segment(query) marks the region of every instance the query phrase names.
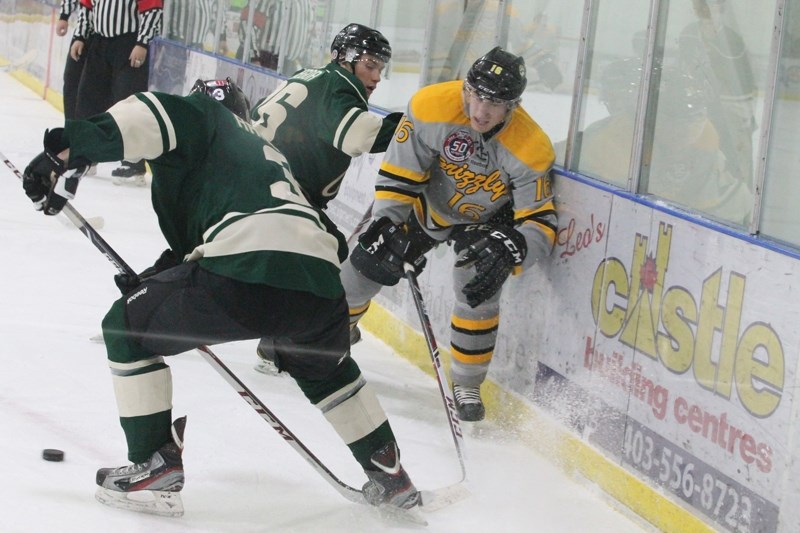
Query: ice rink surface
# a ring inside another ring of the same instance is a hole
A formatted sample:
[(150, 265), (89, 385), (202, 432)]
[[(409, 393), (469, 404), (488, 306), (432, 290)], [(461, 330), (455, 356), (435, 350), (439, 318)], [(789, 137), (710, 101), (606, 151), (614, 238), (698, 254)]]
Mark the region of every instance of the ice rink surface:
[[(94, 476), (99, 467), (127, 465), (124, 437), (118, 422), (104, 346), (88, 340), (100, 332), (100, 320), (118, 293), (112, 278), (117, 271), (64, 216), (46, 217), (33, 210), (16, 177), (5, 164), (0, 166), (0, 236), (2, 240), (0, 330), (0, 473), (1, 530), (5, 532), (258, 532), (363, 532), (423, 529), (384, 522), (369, 507), (346, 502), (195, 352), (169, 358), (174, 378), (174, 416), (188, 415), (184, 461), (187, 483), (182, 495), (186, 511), (182, 518), (163, 518), (107, 508), (94, 500)], [(469, 498), (426, 516), (430, 532), (564, 532), (621, 533), (651, 530), (614, 508), (598, 489), (569, 478), (543, 458), (487, 421), (465, 431)], [(418, 488), (437, 488), (459, 480), (460, 471), (435, 380), (394, 354), (377, 339), (368, 334), (352, 353), (379, 395), (397, 434), (405, 466)], [(367, 480), (341, 441), (288, 377), (268, 377), (254, 372), (254, 341), (216, 346), (212, 349), (289, 428), (344, 481), (358, 488)], [(115, 187), (109, 177), (114, 164), (102, 164), (97, 177), (84, 178), (73, 205), (85, 217), (104, 217), (103, 237), (136, 271), (150, 265), (166, 246), (149, 205), (149, 188)], [(21, 171), (39, 150), (44, 129), (62, 125), (63, 115), (6, 73), (0, 73), (0, 151)], [(45, 462), (40, 455), (46, 447), (65, 450), (64, 462)]]

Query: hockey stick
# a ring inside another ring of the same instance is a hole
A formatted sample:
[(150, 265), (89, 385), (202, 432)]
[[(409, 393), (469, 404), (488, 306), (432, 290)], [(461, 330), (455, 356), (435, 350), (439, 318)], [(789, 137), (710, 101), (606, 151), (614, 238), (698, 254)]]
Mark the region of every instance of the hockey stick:
[(291, 432), (287, 426), (276, 417), (228, 367), (206, 346), (201, 346), (197, 348), (201, 355), (236, 391), (285, 441), (289, 444), (330, 484), (349, 501), (359, 503), (366, 503), (362, 491), (347, 485), (336, 476)]
[[(264, 405), (250, 390), (207, 346), (201, 345), (197, 349), (200, 354), (236, 391), (242, 398), (249, 405), (327, 481), (341, 494), (351, 502), (365, 503), (362, 492), (344, 483), (336, 476), (300, 441), (294, 435), (285, 424), (278, 419), (271, 410)], [(63, 209), (75, 224), (121, 273), (130, 276), (137, 277), (138, 275), (84, 219), (68, 202)]]
[[(367, 504), (362, 491), (345, 483), (332, 473), (312, 451), (302, 443), (286, 425), (206, 346), (202, 345), (196, 348), (200, 354), (234, 389), (245, 402), (249, 405), (316, 471), (338, 492), (350, 502)], [(70, 218), (76, 225), (117, 269), (122, 274), (133, 276), (138, 275), (90, 225), (86, 224), (82, 217), (68, 202), (64, 208)], [(423, 509), (430, 512), (452, 504), (469, 496), (469, 490), (458, 484), (437, 489), (420, 491)], [(412, 515), (406, 516), (402, 514), (402, 510), (398, 510), (392, 516), (417, 521)]]
[[(308, 449), (270, 409), (264, 405), (208, 347), (201, 345), (197, 349), (200, 354), (236, 391), (245, 402), (249, 405), (296, 451), (338, 492), (350, 502), (367, 504), (362, 491), (350, 486), (342, 481), (326, 467), (316, 455)], [(135, 277), (139, 276), (68, 201), (62, 210), (70, 220), (114, 266), (119, 273)], [(420, 491), (423, 508), (427, 511), (433, 511), (461, 500), (470, 494), (465, 488), (457, 485), (437, 489)], [(0, 153), (6, 163), (19, 178), (23, 177), (13, 164)], [(395, 517), (419, 521), (410, 514), (404, 517), (401, 509), (394, 513)]]
[[(62, 213), (69, 218), (85, 235), (84, 226), (90, 226), (96, 229), (102, 229), (104, 226), (104, 218), (101, 216), (85, 219), (71, 207), (72, 206), (67, 203), (68, 209), (65, 207), (62, 211)], [(0, 157), (8, 168), (16, 175), (18, 179), (23, 180), (23, 175), (9, 159), (0, 151)], [(92, 238), (87, 233), (87, 237)]]
[(433, 332), (430, 320), (426, 310), (414, 267), (407, 262), (404, 266), (405, 276), (408, 281), (419, 317), (428, 348), (433, 364), (443, 403), (448, 416), (448, 421), (460, 464), (462, 474), (461, 483), (466, 479), (466, 472), (463, 436), (455, 406), (455, 402), (442, 366), (438, 348)]
[[(248, 404), (319, 473), (341, 494), (350, 501), (354, 502), (365, 503), (362, 492), (344, 483), (337, 477), (300, 441), (293, 434), (234, 374), (208, 347), (200, 345), (197, 349), (200, 354), (236, 391)], [(135, 278), (139, 276), (68, 201), (62, 211), (67, 217), (114, 266), (119, 273)], [(0, 153), (6, 165), (22, 180), (22, 175), (9, 159)]]

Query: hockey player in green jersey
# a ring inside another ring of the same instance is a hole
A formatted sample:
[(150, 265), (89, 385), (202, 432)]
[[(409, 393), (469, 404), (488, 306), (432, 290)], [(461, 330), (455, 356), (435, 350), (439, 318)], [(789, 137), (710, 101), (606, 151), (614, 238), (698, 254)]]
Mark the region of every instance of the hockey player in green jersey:
[(162, 233), (180, 263), (143, 279), (128, 280), (128, 293), (113, 303), (102, 324), (116, 399), (132, 465), (97, 471), (97, 499), (114, 507), (174, 516), (184, 513), (179, 493), (184, 485), (182, 454), (185, 417), (172, 421), (172, 376), (164, 358), (202, 345), (265, 337), (281, 340), (274, 345), (287, 371), (343, 439), (368, 476), (363, 492), (369, 503), (408, 509), (419, 505), (419, 494), (400, 464), (396, 440), (384, 410), (349, 353), (347, 306), (339, 276), (340, 264), (347, 252), (343, 237), (320, 209), (308, 203), (282, 154), (256, 133), (245, 117), (249, 107), (242, 91), (229, 80), (198, 81), (190, 95), (181, 97), (162, 93), (138, 93), (87, 120), (67, 121), (64, 129), (49, 130), (44, 136), (45, 151), (32, 160), (24, 172), (23, 188), (36, 207), (48, 215), (56, 215), (75, 194), (84, 167), (92, 162), (148, 159), (153, 173), (152, 200)]
[[(313, 205), (323, 208), (336, 196), (352, 158), (363, 154), (385, 152), (403, 113), (392, 113), (383, 118), (368, 111), (368, 100), (380, 81), (382, 73), (392, 54), (388, 40), (378, 31), (363, 25), (352, 23), (344, 27), (334, 38), (331, 45), (331, 61), (325, 67), (302, 70), (282, 83), (273, 93), (255, 104), (251, 116), (256, 130), (267, 140), (276, 146), (286, 158), (294, 176), (306, 196)], [(259, 343), (257, 353), (261, 359), (254, 369), (266, 374), (277, 374), (280, 362), (276, 361), (269, 338)]]
[(479, 421), (486, 415), (479, 389), (486, 377), (494, 350), (500, 315), (500, 290), (511, 272), (520, 272), (552, 252), (558, 223), (548, 176), (555, 156), (548, 136), (518, 104), (526, 85), (524, 60), (497, 47), (478, 59), (471, 67), (465, 80), (440, 83), (420, 89), (409, 102), (406, 115), (386, 153), (377, 178), (372, 224), (362, 233), (341, 272), (353, 328), (383, 285), (395, 285), (403, 275), (406, 262), (420, 268), (426, 252), (441, 242), (450, 241), (457, 256), (453, 272), (455, 300), (451, 322), (452, 384), (459, 418), (466, 421)]
[(368, 99), (380, 81), (382, 72), (392, 53), (388, 40), (378, 31), (359, 24), (349, 24), (336, 35), (331, 45), (331, 62), (324, 67), (301, 70), (281, 84), (271, 95), (260, 101), (254, 106), (251, 117), (258, 132), (284, 154), (295, 178), (312, 204), (323, 209), (336, 195), (352, 158), (362, 154), (384, 152), (388, 145), (403, 113), (394, 113), (383, 118), (368, 111)]

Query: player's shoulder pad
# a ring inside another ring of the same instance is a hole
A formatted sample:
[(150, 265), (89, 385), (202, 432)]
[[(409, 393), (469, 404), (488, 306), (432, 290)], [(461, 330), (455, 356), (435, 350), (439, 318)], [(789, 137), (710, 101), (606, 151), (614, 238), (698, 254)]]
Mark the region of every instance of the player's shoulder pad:
[(555, 153), (550, 138), (522, 107), (517, 106), (514, 110), (506, 127), (501, 130), (496, 138), (513, 156), (524, 164), (538, 173), (543, 173), (551, 167), (555, 158)]
[(424, 87), (415, 93), (409, 104), (409, 108), (415, 119), (425, 122), (441, 122), (453, 124), (469, 124), (469, 120), (464, 111), (462, 92), (463, 83), (460, 79), (431, 85)]

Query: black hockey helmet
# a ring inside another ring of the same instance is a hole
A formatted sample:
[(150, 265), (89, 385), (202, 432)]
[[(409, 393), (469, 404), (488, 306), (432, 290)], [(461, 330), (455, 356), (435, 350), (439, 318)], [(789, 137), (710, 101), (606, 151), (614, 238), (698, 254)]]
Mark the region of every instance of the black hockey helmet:
[(244, 120), (249, 120), (250, 103), (243, 91), (232, 81), (229, 76), (224, 80), (204, 80), (198, 79), (190, 90), (190, 94), (201, 92), (220, 102), (233, 113)]
[(474, 62), (467, 74), (465, 82), (469, 89), (475, 92), (479, 97), (505, 103), (509, 105), (514, 105), (519, 102), (521, 96), (527, 85), (526, 70), (523, 58), (510, 53), (497, 46)]
[(391, 59), (392, 51), (388, 40), (379, 31), (357, 23), (351, 23), (344, 27), (334, 38), (330, 49), (332, 62), (338, 62), (342, 61), (351, 62), (364, 53), (371, 54), (386, 63)]

